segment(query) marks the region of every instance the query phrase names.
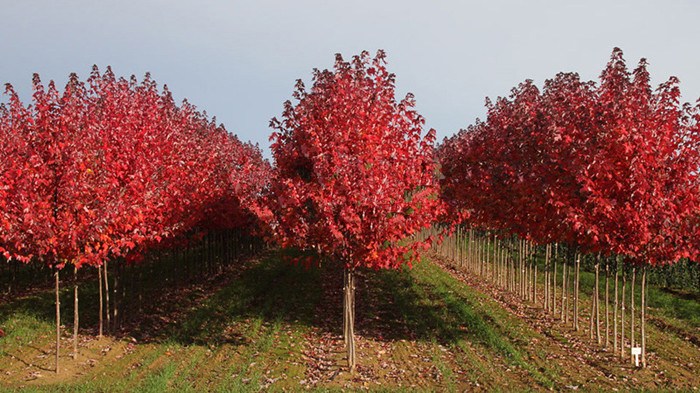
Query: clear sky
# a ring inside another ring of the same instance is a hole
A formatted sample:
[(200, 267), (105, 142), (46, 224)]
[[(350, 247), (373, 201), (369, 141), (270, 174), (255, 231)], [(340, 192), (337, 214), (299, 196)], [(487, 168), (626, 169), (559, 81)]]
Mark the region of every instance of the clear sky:
[(510, 89), (528, 77), (540, 83), (560, 71), (578, 71), (584, 79), (596, 79), (616, 45), (622, 48), (631, 69), (642, 56), (649, 60), (653, 83), (660, 83), (670, 75), (679, 76), (685, 100), (695, 101), (700, 95), (700, 1), (599, 1), (379, 1), (222, 1), (98, 1), (0, 0), (0, 83), (10, 82), (28, 99), (32, 72), (39, 72), (45, 82), (52, 78), (63, 86), (70, 72), (76, 72), (84, 79), (94, 63), (103, 69), (110, 64), (117, 75), (142, 75), (149, 70), (158, 84), (167, 84), (177, 99), (186, 98), (218, 119), (242, 139), (259, 143), (268, 156), (269, 119), (280, 114), (283, 102), (290, 98), (297, 77), (309, 81), (312, 68), (330, 68), (336, 52), (349, 57), (365, 49), (373, 52), (382, 47), (388, 54), (389, 69), (396, 74), (399, 95), (412, 91), (416, 96), (419, 112), (427, 118), (427, 126), (437, 129), (439, 138), (455, 133), (485, 114), (484, 98), (508, 94)]

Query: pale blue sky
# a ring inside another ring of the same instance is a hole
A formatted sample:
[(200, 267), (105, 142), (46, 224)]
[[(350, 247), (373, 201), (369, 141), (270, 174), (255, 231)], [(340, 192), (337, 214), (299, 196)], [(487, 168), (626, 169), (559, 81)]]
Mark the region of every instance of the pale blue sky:
[(648, 57), (654, 84), (674, 74), (681, 79), (684, 98), (693, 101), (700, 96), (700, 22), (700, 1), (684, 1), (380, 1), (77, 1), (0, 0), (0, 83), (11, 82), (25, 98), (29, 97), (32, 72), (39, 72), (44, 80), (54, 79), (62, 86), (70, 72), (77, 72), (84, 79), (93, 63), (103, 69), (110, 64), (118, 75), (142, 75), (148, 70), (160, 84), (167, 84), (179, 100), (184, 97), (216, 118), (244, 140), (258, 142), (267, 152), (270, 118), (280, 114), (283, 101), (290, 98), (296, 78), (309, 79), (312, 68), (329, 68), (337, 51), (348, 57), (365, 49), (375, 52), (379, 47), (387, 51), (390, 71), (396, 73), (399, 94), (411, 91), (416, 95), (419, 111), (427, 118), (427, 126), (436, 128), (440, 139), (484, 116), (484, 98), (507, 94), (511, 88), (528, 77), (539, 83), (561, 71), (577, 71), (586, 79), (597, 78), (615, 45), (621, 47), (632, 69), (640, 57)]

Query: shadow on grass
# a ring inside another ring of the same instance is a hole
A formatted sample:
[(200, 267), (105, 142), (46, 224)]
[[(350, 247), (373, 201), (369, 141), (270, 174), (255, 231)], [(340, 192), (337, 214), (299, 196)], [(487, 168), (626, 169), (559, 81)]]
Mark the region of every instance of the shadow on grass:
[(320, 284), (320, 271), (316, 268), (307, 269), (297, 266), (293, 266), (281, 260), (281, 253), (273, 253), (244, 269), (241, 274), (212, 296), (185, 315), (183, 321), (173, 324), (160, 338), (174, 340), (183, 344), (217, 344), (228, 343), (237, 345), (250, 343), (251, 337), (246, 330), (252, 325), (279, 322), (308, 326), (314, 325), (314, 307), (321, 297)]
[[(236, 345), (248, 344), (256, 338), (248, 331), (257, 325), (280, 322), (318, 328), (340, 335), (342, 331), (342, 268), (335, 264), (327, 264), (320, 268), (307, 268), (289, 265), (282, 257), (293, 252), (270, 252), (258, 260), (243, 262), (217, 279), (169, 286), (160, 278), (150, 276), (149, 285), (156, 281), (155, 289), (147, 291), (142, 311), (138, 313), (134, 296), (127, 296), (123, 301), (121, 312), (127, 315), (123, 328), (117, 335), (134, 337), (140, 342), (175, 342), (183, 344), (216, 345), (226, 343)], [(447, 343), (456, 341), (465, 335), (464, 322), (441, 297), (417, 285), (409, 270), (394, 271), (363, 271), (359, 274), (357, 298), (356, 329), (365, 336), (380, 340), (419, 339)], [(0, 327), (6, 326), (15, 315), (24, 314), (48, 324), (54, 323), (54, 295), (50, 286), (43, 292), (0, 305)], [(80, 286), (81, 333), (97, 334), (98, 296), (96, 279), (86, 275)], [(61, 297), (63, 321), (69, 330), (73, 314), (72, 283), (62, 283)]]
[[(362, 295), (358, 302), (358, 327), (363, 334), (375, 338), (390, 340), (406, 339), (428, 341), (434, 341), (443, 345), (451, 345), (465, 339), (498, 349), (500, 342), (498, 338), (499, 333), (494, 330), (495, 322), (492, 316), (480, 310), (472, 304), (471, 300), (459, 295), (438, 278), (428, 275), (425, 270), (412, 272), (407, 268), (399, 270), (372, 271), (365, 274)], [(420, 280), (415, 279), (417, 274), (423, 275)], [(461, 285), (450, 280), (448, 284)], [(424, 269), (422, 266), (414, 269)], [(367, 304), (360, 304), (361, 300)]]

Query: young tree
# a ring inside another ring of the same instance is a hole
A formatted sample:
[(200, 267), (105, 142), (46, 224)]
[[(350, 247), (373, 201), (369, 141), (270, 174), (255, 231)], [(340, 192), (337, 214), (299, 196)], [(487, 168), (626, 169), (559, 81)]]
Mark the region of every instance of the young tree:
[(347, 62), (338, 54), (333, 70), (313, 70), (313, 88), (307, 90), (302, 82), (298, 80), (293, 96), (297, 103), (285, 102), (282, 120), (272, 119), (272, 152), (276, 165), (270, 201), (276, 220), (274, 228), (282, 246), (314, 250), (343, 262), (345, 274), (344, 318), (349, 368), (355, 369), (354, 331), (354, 305), (355, 271), (361, 267), (395, 269), (418, 260), (420, 251), (428, 246), (425, 241), (409, 241), (408, 236), (428, 227), (441, 210), (437, 197), (436, 166), (433, 156), (434, 129), (423, 135), (424, 119), (414, 109), (415, 101), (411, 94), (396, 102), (394, 90), (395, 76), (385, 69), (385, 52), (379, 51), (373, 60), (366, 51)]

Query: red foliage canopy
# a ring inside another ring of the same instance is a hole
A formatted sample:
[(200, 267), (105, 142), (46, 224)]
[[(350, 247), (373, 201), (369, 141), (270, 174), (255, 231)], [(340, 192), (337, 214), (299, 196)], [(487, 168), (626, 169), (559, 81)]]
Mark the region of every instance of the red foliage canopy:
[(185, 101), (178, 107), (167, 88), (161, 92), (148, 74), (140, 83), (135, 79), (116, 78), (109, 67), (103, 75), (95, 67), (86, 85), (72, 74), (64, 92), (60, 94), (51, 82), (46, 90), (35, 74), (33, 105), (26, 107), (8, 84), (9, 104), (0, 106), (0, 225), (0, 250), (6, 258), (14, 257), (26, 261), (34, 258), (61, 267), (65, 264), (100, 264), (109, 256), (136, 255), (165, 240), (172, 240), (195, 231), (252, 226), (255, 222), (260, 195), (267, 186), (271, 169), (257, 147), (243, 143)]
[(697, 167), (700, 162), (700, 136), (695, 118), (698, 109), (679, 103), (678, 82), (674, 77), (652, 92), (644, 58), (630, 77), (620, 50), (615, 49), (598, 86), (591, 82), (582, 82), (576, 74), (561, 74), (546, 82), (541, 93), (529, 80), (514, 89), (509, 99), (500, 98), (489, 108), (487, 121), (476, 125), (444, 142), (440, 150), (443, 179), (443, 197), (452, 208), (468, 210), (476, 224), (507, 230), (543, 243), (555, 241), (568, 243), (588, 252), (619, 253), (635, 260), (654, 264), (671, 262), (690, 254), (693, 250), (687, 239), (685, 226), (698, 209)]
[(433, 157), (434, 129), (423, 137), (422, 128), (424, 120), (414, 109), (414, 98), (410, 94), (400, 101), (395, 100), (394, 86), (395, 76), (385, 69), (385, 53), (379, 51), (373, 60), (366, 51), (347, 62), (338, 54), (333, 71), (314, 70), (312, 88), (308, 92), (300, 80), (293, 95), (297, 103), (286, 102), (281, 120), (273, 119), (272, 150), (276, 165), (269, 206), (276, 216), (275, 231), (282, 245), (314, 250), (341, 260), (349, 267), (396, 268), (417, 259), (419, 250), (426, 246), (426, 242), (414, 242), (407, 237), (430, 225), (441, 209), (437, 194), (436, 164)]

